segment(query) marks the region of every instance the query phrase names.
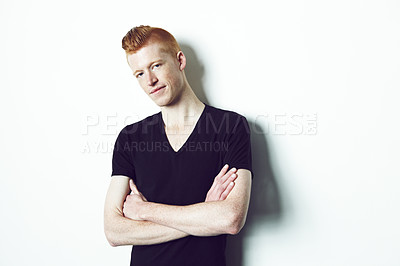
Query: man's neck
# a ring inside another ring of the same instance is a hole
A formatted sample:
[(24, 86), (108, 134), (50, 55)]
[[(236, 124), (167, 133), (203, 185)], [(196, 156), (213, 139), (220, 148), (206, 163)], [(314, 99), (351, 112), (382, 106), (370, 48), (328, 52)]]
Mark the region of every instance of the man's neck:
[(161, 107), (161, 111), (163, 120), (166, 128), (181, 131), (187, 128), (196, 123), (202, 112), (205, 106), (197, 97), (189, 86), (184, 91), (181, 96), (177, 101), (177, 102), (171, 105)]

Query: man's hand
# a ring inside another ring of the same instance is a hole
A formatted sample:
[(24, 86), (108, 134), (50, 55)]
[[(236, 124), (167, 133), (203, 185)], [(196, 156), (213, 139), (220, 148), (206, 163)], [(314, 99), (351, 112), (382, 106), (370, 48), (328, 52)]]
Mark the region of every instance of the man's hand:
[(135, 185), (131, 179), (129, 182), (131, 192), (129, 196), (128, 194), (124, 203), (123, 210), (124, 216), (133, 220), (144, 220), (142, 219), (141, 219), (139, 214), (140, 212), (140, 208), (142, 208), (145, 202), (147, 202), (146, 198), (140, 193)]
[[(213, 183), (206, 196), (205, 202), (225, 200), (234, 187), (234, 182), (237, 177), (236, 173), (237, 169), (233, 168), (228, 171), (229, 166), (226, 164), (215, 178)], [(138, 221), (143, 220), (140, 216), (140, 211), (144, 206), (147, 199), (143, 195), (136, 187), (131, 179), (129, 182), (131, 192), (126, 198), (123, 207), (123, 213), (125, 217)]]
[(237, 169), (235, 168), (229, 169), (231, 170), (227, 172), (229, 166), (225, 165), (221, 170), (219, 174), (216, 176), (212, 185), (208, 192), (206, 197), (205, 202), (224, 200), (225, 200), (229, 194), (232, 190), (235, 184), (234, 182), (237, 178), (237, 174), (236, 173)]

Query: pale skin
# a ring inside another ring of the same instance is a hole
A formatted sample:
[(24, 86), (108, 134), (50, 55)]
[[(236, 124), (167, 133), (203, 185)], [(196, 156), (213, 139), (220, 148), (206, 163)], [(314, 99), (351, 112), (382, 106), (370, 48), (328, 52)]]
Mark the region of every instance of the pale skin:
[[(112, 246), (127, 245), (146, 245), (162, 243), (192, 235), (199, 236), (213, 236), (223, 234), (237, 234), (243, 226), (246, 218), (250, 196), (251, 180), (251, 172), (245, 169), (229, 169), (225, 166), (215, 178), (212, 186), (208, 192), (204, 202), (185, 206), (177, 206), (153, 203), (147, 201), (130, 178), (125, 176), (113, 176), (107, 193), (104, 214), (104, 226), (107, 239)], [(191, 133), (204, 108), (204, 104), (196, 97), (186, 79), (184, 71), (186, 64), (186, 58), (180, 50), (175, 56), (165, 52), (158, 43), (151, 43), (133, 54), (127, 56), (128, 63), (144, 92), (160, 107), (168, 139), (172, 148), (176, 151), (183, 145)]]
[[(247, 211), (248, 201), (242, 201), (250, 191), (237, 189), (233, 189), (224, 200), (212, 201), (204, 201), (206, 202), (185, 206), (174, 206), (147, 202), (140, 194), (132, 181), (131, 183), (133, 194), (127, 196), (123, 211), (125, 216), (134, 220), (144, 220), (167, 226), (184, 232), (190, 235), (201, 236), (213, 236), (223, 234), (237, 234), (244, 225), (245, 218)], [(249, 187), (250, 175), (249, 170), (239, 169), (236, 174), (241, 177), (235, 181), (237, 187)]]
[[(112, 246), (127, 245), (148, 245), (161, 243), (185, 237), (190, 235), (182, 231), (173, 228), (148, 221), (140, 221), (130, 219), (124, 215), (123, 210), (124, 202), (131, 191), (141, 197), (142, 201), (147, 201), (136, 188), (131, 179), (125, 176), (113, 176), (108, 191), (106, 198), (104, 217), (106, 235), (109, 242)], [(234, 187), (233, 184), (237, 178), (236, 169), (232, 169), (228, 171), (228, 167), (225, 166), (215, 178), (212, 186), (209, 191), (205, 200), (209, 202), (219, 200), (224, 200)], [(129, 208), (125, 208), (126, 212)], [(129, 202), (134, 204), (131, 200)]]

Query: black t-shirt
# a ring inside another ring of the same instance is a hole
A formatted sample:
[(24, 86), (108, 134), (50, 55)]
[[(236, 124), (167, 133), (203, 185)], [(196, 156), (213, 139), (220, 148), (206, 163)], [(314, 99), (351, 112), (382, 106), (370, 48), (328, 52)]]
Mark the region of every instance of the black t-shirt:
[[(215, 177), (225, 164), (229, 164), (229, 168), (246, 169), (252, 171), (251, 157), (250, 130), (246, 118), (234, 112), (228, 111), (206, 105), (193, 131), (183, 146), (177, 152), (172, 149), (166, 135), (162, 118), (161, 112), (148, 117), (136, 123), (126, 126), (120, 133), (115, 144), (112, 165), (112, 175), (123, 175), (132, 178), (140, 191), (151, 202), (173, 205), (186, 205), (204, 202), (206, 195), (212, 184)], [(152, 266), (165, 265), (183, 266), (188, 265), (193, 266), (200, 265), (221, 266), (225, 265), (226, 234), (212, 237), (202, 237), (190, 236), (161, 244), (132, 247), (131, 265), (139, 266), (146, 265)]]

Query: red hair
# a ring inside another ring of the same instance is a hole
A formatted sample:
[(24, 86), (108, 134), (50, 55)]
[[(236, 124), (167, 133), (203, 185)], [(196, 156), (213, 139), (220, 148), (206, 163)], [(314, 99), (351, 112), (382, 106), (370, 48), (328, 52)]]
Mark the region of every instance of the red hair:
[(152, 43), (156, 42), (162, 44), (163, 48), (166, 52), (170, 53), (174, 56), (181, 50), (175, 38), (167, 31), (163, 29), (149, 26), (145, 26), (141, 25), (133, 28), (123, 37), (122, 42), (122, 47), (125, 51), (127, 55), (136, 53), (140, 49)]

